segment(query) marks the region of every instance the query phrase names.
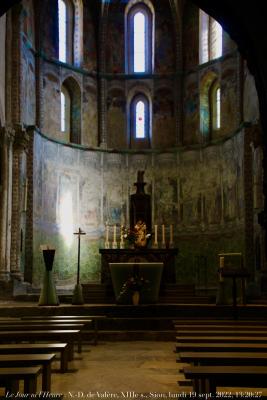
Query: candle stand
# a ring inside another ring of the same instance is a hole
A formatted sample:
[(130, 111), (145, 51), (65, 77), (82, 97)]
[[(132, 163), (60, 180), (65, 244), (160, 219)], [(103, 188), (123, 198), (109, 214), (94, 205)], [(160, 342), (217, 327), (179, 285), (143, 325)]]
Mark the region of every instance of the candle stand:
[(55, 249), (43, 249), (43, 256), (45, 264), (45, 271), (43, 281), (43, 285), (40, 296), (39, 301), (39, 306), (55, 305), (59, 305), (59, 301), (56, 292), (56, 290), (53, 278), (52, 270), (55, 252)]

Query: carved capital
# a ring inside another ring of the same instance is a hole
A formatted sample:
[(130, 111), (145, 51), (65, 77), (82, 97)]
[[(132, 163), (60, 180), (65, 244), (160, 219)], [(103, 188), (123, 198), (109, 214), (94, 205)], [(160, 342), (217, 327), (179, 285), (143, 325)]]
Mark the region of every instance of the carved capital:
[(18, 124), (19, 125), (15, 125), (15, 134), (14, 147), (19, 150), (22, 151), (27, 151), (29, 142), (29, 136), (26, 130), (23, 126)]
[(1, 143), (2, 142), (4, 144), (8, 144), (13, 142), (15, 137), (15, 132), (13, 128), (9, 126), (5, 126), (5, 127), (0, 128), (0, 135), (2, 139)]

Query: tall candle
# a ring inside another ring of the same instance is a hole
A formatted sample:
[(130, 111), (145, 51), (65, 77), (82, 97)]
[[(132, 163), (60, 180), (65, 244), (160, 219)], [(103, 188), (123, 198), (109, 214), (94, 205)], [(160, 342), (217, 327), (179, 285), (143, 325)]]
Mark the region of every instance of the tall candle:
[(170, 225), (170, 243), (173, 243), (173, 225)]
[(157, 237), (157, 233), (158, 225), (155, 225), (155, 240), (154, 241), (156, 245), (158, 242)]
[(109, 240), (109, 228), (107, 224), (106, 226), (106, 242), (110, 241)]
[(115, 244), (116, 240), (116, 225), (114, 225), (113, 232), (113, 241)]
[(165, 244), (165, 225), (162, 225), (162, 243)]

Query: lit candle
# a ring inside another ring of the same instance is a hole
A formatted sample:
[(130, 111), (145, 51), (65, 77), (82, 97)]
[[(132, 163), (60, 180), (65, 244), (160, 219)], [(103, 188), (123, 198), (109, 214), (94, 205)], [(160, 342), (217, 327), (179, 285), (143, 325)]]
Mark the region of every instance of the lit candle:
[(173, 243), (173, 225), (170, 225), (170, 243)]
[(114, 225), (113, 232), (113, 241), (115, 244), (116, 240), (116, 225)]
[(155, 238), (154, 243), (157, 244), (158, 244), (157, 235), (157, 231), (158, 233), (157, 228), (158, 230), (158, 225), (155, 225)]
[(165, 225), (162, 225), (162, 244), (165, 244)]
[(109, 242), (109, 228), (107, 224), (106, 227), (106, 242)]

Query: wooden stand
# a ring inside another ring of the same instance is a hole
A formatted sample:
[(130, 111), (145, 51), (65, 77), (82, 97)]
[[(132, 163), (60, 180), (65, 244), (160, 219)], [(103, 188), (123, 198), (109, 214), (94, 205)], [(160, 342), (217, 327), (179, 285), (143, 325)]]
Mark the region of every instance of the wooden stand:
[(241, 292), (242, 304), (244, 305), (246, 304), (245, 291), (245, 280), (249, 275), (249, 274), (245, 269), (237, 271), (233, 270), (232, 271), (228, 270), (222, 272), (222, 277), (225, 278), (232, 278), (233, 282), (232, 283), (232, 297), (233, 313), (234, 319), (238, 319), (237, 306), (237, 283), (236, 281), (239, 277), (241, 280)]

